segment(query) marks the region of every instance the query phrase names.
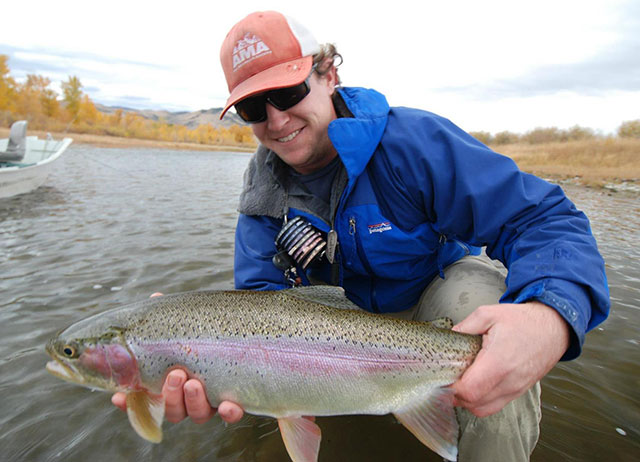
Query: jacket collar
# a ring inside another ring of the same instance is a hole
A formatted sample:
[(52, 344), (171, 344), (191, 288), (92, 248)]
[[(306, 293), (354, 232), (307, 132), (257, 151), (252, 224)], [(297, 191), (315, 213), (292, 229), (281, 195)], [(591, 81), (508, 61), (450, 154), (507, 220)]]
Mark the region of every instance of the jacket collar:
[[(380, 141), (386, 125), (389, 110), (389, 106), (384, 96), (374, 90), (355, 87), (343, 87), (338, 89), (338, 93), (341, 98), (333, 98), (339, 118), (332, 121), (329, 125), (328, 131), (330, 139), (337, 151), (347, 171), (349, 178), (355, 179), (364, 170)], [(286, 187), (287, 168), (274, 152), (269, 150), (266, 154), (265, 161), (275, 180)]]
[(341, 159), (348, 174), (350, 186), (364, 170), (380, 141), (385, 130), (389, 111), (389, 106), (384, 96), (374, 90), (355, 87), (345, 87), (338, 90), (348, 109), (353, 114), (353, 118), (347, 117), (336, 119), (329, 124), (329, 136)]
[[(364, 170), (379, 143), (386, 126), (389, 108), (385, 96), (373, 90), (352, 87), (338, 89), (342, 102), (348, 111), (340, 110), (341, 117), (331, 122), (329, 126), (329, 136), (341, 159), (348, 177), (347, 188), (351, 188), (357, 178)], [(239, 212), (248, 215), (265, 215), (277, 218), (282, 217), (286, 204), (286, 191), (288, 184), (287, 166), (274, 153), (260, 145), (251, 160), (245, 173), (243, 191), (240, 197)]]

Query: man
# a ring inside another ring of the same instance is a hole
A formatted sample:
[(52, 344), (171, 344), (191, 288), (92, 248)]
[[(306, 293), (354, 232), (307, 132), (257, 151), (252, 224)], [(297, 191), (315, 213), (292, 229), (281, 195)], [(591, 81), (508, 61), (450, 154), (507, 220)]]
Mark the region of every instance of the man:
[[(566, 198), (560, 188), (518, 170), (512, 161), (495, 153), (445, 119), (424, 111), (389, 107), (384, 96), (370, 89), (341, 88), (334, 60), (340, 57), (333, 46), (321, 47), (303, 26), (276, 12), (261, 12), (247, 16), (230, 31), (222, 45), (221, 60), (231, 95), (222, 115), (232, 106), (251, 126), (261, 145), (247, 169), (236, 235), (235, 276), (236, 288), (281, 289), (312, 280), (342, 286), (351, 300), (368, 311), (394, 312), (401, 317), (426, 320), (446, 315), (458, 323), (454, 330), (483, 336), (482, 351), (454, 387), (460, 425), (459, 460), (528, 460), (538, 439), (540, 414), (539, 380), (560, 360), (578, 357), (586, 332), (607, 318), (609, 303), (604, 266), (585, 216)], [(324, 258), (304, 270), (300, 260), (277, 266), (271, 261), (279, 250), (274, 243), (283, 225), (295, 217), (302, 217), (327, 238)], [(189, 415), (195, 422), (204, 422), (214, 414), (198, 381), (188, 380), (184, 371), (171, 372), (164, 387), (167, 420), (178, 421)], [(243, 410), (234, 403), (222, 402), (217, 410), (228, 423), (241, 419)], [(121, 396), (113, 400), (122, 407)]]

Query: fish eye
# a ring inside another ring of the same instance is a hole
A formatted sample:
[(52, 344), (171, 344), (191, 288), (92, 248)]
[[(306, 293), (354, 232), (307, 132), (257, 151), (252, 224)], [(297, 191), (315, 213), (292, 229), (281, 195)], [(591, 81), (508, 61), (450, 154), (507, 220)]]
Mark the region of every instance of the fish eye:
[(62, 349), (63, 354), (68, 357), (71, 358), (73, 358), (76, 354), (76, 348), (70, 345), (65, 345)]

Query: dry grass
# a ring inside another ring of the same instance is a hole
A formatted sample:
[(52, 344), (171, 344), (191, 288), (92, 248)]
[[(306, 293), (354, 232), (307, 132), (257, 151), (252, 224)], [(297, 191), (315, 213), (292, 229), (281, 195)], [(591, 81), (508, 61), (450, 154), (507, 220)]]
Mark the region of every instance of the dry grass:
[(513, 144), (493, 146), (495, 150), (512, 158), (522, 170), (541, 176), (559, 179), (570, 178), (577, 178), (579, 183), (595, 186), (602, 186), (607, 183), (640, 182), (640, 139), (624, 138), (599, 139), (535, 144)]
[[(535, 144), (522, 143), (491, 146), (497, 151), (512, 158), (522, 170), (547, 178), (564, 179), (573, 179), (582, 184), (593, 186), (602, 186), (609, 183), (620, 183), (624, 182), (640, 184), (640, 139), (626, 138), (599, 139)], [(74, 144), (84, 144), (101, 147), (124, 148), (150, 148), (186, 150), (252, 152), (246, 148), (235, 146), (217, 146), (188, 143), (170, 142), (85, 134), (70, 134), (52, 133), (56, 139), (68, 136), (74, 138)], [(0, 138), (8, 137), (9, 129), (0, 127)], [(46, 136), (45, 132), (29, 131), (30, 135)]]
[[(163, 149), (186, 150), (215, 151), (248, 152), (253, 152), (253, 150), (245, 147), (233, 146), (207, 145), (195, 143), (175, 142), (129, 138), (110, 136), (88, 134), (66, 133), (67, 134), (51, 132), (52, 136), (56, 139), (60, 139), (66, 137), (70, 137), (74, 140), (73, 145), (89, 145), (98, 147), (117, 148), (152, 148)], [(29, 130), (28, 135), (33, 135), (41, 137), (45, 137), (47, 133), (43, 131)], [(0, 128), (0, 138), (8, 138), (10, 130), (7, 128)]]

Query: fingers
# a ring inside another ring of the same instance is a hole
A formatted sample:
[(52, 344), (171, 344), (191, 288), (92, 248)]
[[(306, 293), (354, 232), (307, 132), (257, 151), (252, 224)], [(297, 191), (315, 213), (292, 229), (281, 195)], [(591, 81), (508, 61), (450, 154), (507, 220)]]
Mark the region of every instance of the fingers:
[(466, 408), (479, 417), (490, 415), (499, 411), (509, 402), (521, 395), (543, 377), (558, 361), (568, 346), (569, 329), (563, 319), (555, 310), (537, 301), (520, 304), (489, 305), (480, 307), (460, 323), (454, 327), (455, 331), (483, 335), (482, 347), (472, 364), (458, 381), (451, 386), (455, 392), (455, 404)]
[(164, 294), (160, 292), (156, 292), (152, 294), (151, 293), (150, 298), (161, 296), (164, 295)]
[(226, 422), (231, 424), (236, 423), (242, 419), (244, 413), (242, 408), (236, 404), (232, 402), (228, 401), (223, 401), (218, 407), (218, 413), (222, 419)]
[[(177, 423), (189, 416), (194, 423), (201, 424), (210, 420), (215, 414), (217, 410), (210, 406), (202, 383), (195, 379), (188, 380), (186, 372), (181, 369), (175, 369), (168, 374), (162, 389), (162, 393), (165, 400), (165, 418), (172, 423)], [(222, 419), (228, 423), (235, 423), (241, 420), (244, 414), (243, 409), (235, 403), (228, 401), (224, 401), (220, 405), (218, 410)], [(117, 392), (112, 397), (112, 403), (122, 410), (126, 412), (126, 397), (125, 393)]]
[(465, 407), (477, 417), (486, 417), (497, 413), (503, 409), (508, 403), (517, 398), (522, 394), (514, 394), (504, 395), (490, 401), (485, 404), (478, 406), (468, 407), (470, 406), (461, 406)]
[(192, 421), (198, 424), (205, 423), (215, 414), (215, 410), (210, 405), (207, 399), (206, 394), (202, 385), (198, 380), (192, 379), (185, 383), (184, 388), (184, 402), (187, 414), (189, 415)]
[(477, 356), (473, 364), (468, 368), (460, 379), (451, 386), (455, 392), (454, 404), (468, 409), (474, 414), (489, 403), (494, 402), (496, 398), (500, 397), (504, 378), (506, 372), (502, 366), (490, 352), (483, 348)]
[(493, 324), (493, 321), (491, 313), (492, 306), (480, 306), (462, 321), (454, 326), (452, 330), (458, 332), (476, 335), (481, 335), (486, 333), (490, 329)]
[(114, 405), (123, 411), (126, 411), (126, 396), (125, 394), (121, 392), (117, 392), (112, 396), (111, 400)]
[(163, 386), (162, 393), (165, 400), (165, 418), (172, 423), (177, 423), (181, 421), (186, 417), (187, 413), (184, 402), (183, 386), (187, 380), (187, 373), (179, 368), (170, 372), (167, 377)]

